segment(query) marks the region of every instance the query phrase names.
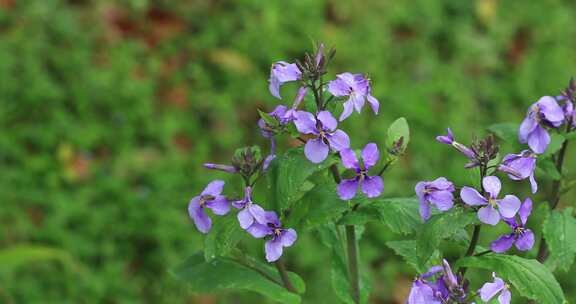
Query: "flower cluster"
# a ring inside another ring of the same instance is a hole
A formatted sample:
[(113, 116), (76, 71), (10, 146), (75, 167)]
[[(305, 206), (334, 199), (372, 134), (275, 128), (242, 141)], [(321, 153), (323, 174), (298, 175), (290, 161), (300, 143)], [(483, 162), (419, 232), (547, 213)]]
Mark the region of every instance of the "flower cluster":
[(431, 304), (454, 303), (465, 303), (468, 293), (468, 283), (461, 278), (453, 273), (449, 264), (446, 260), (442, 260), (442, 266), (434, 266), (429, 269), (428, 272), (416, 278), (413, 283), (407, 302), (409, 304)]

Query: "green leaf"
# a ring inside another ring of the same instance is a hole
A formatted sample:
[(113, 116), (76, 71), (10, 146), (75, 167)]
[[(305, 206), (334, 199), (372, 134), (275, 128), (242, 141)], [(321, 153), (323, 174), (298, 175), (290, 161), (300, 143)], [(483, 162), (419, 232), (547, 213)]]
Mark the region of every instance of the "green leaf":
[(571, 140), (576, 139), (576, 131), (572, 131), (572, 132), (565, 134), (564, 135), (565, 139), (567, 140)]
[(236, 216), (227, 216), (225, 217), (214, 217), (214, 223), (210, 232), (206, 237), (204, 243), (204, 253), (206, 261), (210, 261), (219, 256), (223, 256), (229, 253), (243, 237), (245, 233), (239, 225)]
[[(303, 188), (305, 182), (311, 175), (332, 165), (337, 160), (333, 157), (329, 157), (323, 162), (319, 164), (315, 164), (309, 161), (304, 155), (302, 148), (294, 148), (288, 150), (283, 154), (277, 157), (272, 162), (269, 168), (268, 177), (268, 184), (271, 196), (270, 201), (275, 204), (275, 209), (281, 212), (289, 208), (294, 201), (302, 196), (302, 192), (305, 192), (306, 188)], [(306, 189), (310, 191), (310, 186)]]
[[(417, 253), (415, 249), (417, 245), (417, 240), (401, 240), (397, 241), (389, 241), (385, 244), (392, 249), (397, 254), (404, 258), (405, 261), (415, 269), (417, 273), (423, 273), (428, 270), (432, 263), (428, 263), (427, 265), (421, 266), (418, 260)], [(428, 260), (431, 261), (439, 259), (439, 252), (436, 250), (433, 255), (433, 258)]]
[(361, 225), (371, 221), (378, 221), (387, 225), (393, 232), (398, 233), (407, 234), (413, 232), (422, 222), (419, 215), (419, 204), (417, 198), (381, 198), (372, 201), (359, 207), (354, 211), (349, 213), (340, 220), (339, 224)]
[(562, 135), (557, 133), (553, 133), (552, 135), (551, 133), (551, 139), (550, 143), (541, 157), (546, 157), (550, 156), (560, 150), (563, 144), (566, 139)]
[(275, 127), (279, 126), (279, 121), (269, 114), (258, 109), (258, 112), (260, 116), (267, 125), (271, 127)]
[(477, 215), (473, 212), (467, 212), (460, 208), (453, 208), (452, 210), (432, 216), (426, 223), (421, 226), (417, 234), (417, 244), (416, 248), (419, 264), (423, 268), (433, 255), (435, 250), (439, 247), (441, 241), (455, 235), (461, 229), (477, 222)]
[(407, 121), (403, 116), (394, 121), (388, 128), (387, 133), (386, 146), (391, 149), (402, 138), (402, 144), (400, 148), (399, 154), (401, 154), (406, 148), (410, 140), (410, 135), (409, 126)]
[(543, 225), (543, 232), (550, 254), (546, 264), (552, 269), (558, 268), (565, 271), (569, 270), (574, 260), (576, 252), (576, 219), (572, 216), (573, 210), (572, 208), (566, 208), (563, 212), (556, 210), (552, 211), (550, 215), (545, 221)]
[(4, 248), (0, 250), (0, 274), (8, 274), (16, 270), (21, 267), (24, 267), (33, 263), (52, 261), (57, 261), (66, 267), (74, 271), (85, 274), (85, 270), (83, 266), (76, 261), (68, 252), (60, 249), (41, 246), (25, 245), (17, 245), (10, 247)]
[(301, 302), (300, 295), (287, 291), (282, 285), (278, 275), (271, 273), (269, 269), (261, 269), (233, 259), (224, 257), (216, 258), (209, 262), (205, 261), (202, 254), (198, 253), (190, 257), (182, 264), (175, 268), (172, 272), (177, 278), (187, 282), (192, 291), (202, 293), (212, 293), (227, 290), (243, 290), (256, 292), (276, 301), (289, 304)]
[(561, 177), (561, 175), (557, 169), (554, 163), (551, 159), (547, 158), (540, 159), (540, 157), (537, 162), (537, 175), (543, 175), (553, 180), (559, 180)]
[(567, 303), (562, 290), (552, 273), (543, 265), (537, 261), (532, 259), (527, 259), (516, 256), (497, 254), (488, 254), (483, 256), (473, 257), (466, 257), (460, 260), (456, 263), (457, 267), (470, 267), (484, 269), (496, 272), (497, 275), (513, 285), (518, 291), (522, 295), (530, 299), (536, 300), (539, 303), (546, 304)]
[(514, 123), (498, 123), (488, 127), (488, 130), (495, 134), (496, 136), (505, 141), (509, 143), (516, 143), (518, 140), (518, 128), (519, 128), (518, 124)]

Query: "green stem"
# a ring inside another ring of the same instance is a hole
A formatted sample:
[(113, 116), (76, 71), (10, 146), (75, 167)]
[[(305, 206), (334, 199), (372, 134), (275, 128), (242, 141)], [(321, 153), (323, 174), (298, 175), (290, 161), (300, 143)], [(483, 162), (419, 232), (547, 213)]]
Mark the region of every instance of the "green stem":
[(282, 259), (280, 259), (274, 263), (278, 271), (282, 281), (285, 287), (288, 291), (296, 293), (296, 289), (293, 286), (288, 275), (286, 268)]
[(358, 253), (356, 237), (355, 226), (353, 225), (346, 225), (347, 248), (348, 258), (348, 265), (349, 279), (351, 286), (351, 292), (353, 299), (355, 303), (360, 303), (360, 291), (359, 280), (358, 257)]

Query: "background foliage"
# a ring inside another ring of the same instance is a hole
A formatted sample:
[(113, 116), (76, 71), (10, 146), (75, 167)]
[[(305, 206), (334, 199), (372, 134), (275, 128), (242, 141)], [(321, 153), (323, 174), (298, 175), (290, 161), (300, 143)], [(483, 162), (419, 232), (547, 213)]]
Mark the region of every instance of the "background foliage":
[[(461, 169), (463, 161), (454, 161), (458, 155), (432, 139), (450, 125), (462, 143), (485, 133), (485, 126), (504, 121), (519, 123), (527, 106), (542, 95), (555, 95), (576, 72), (576, 26), (576, 4), (572, 1), (425, 0), (409, 1), (316, 1), (203, 0), (161, 1), (135, 0), (116, 1), (62, 0), (25, 1), (1, 0), (0, 5), (0, 128), (0, 303), (198, 303), (266, 301), (254, 293), (195, 295), (166, 271), (202, 247), (204, 238), (194, 230), (186, 214), (187, 201), (218, 174), (204, 172), (200, 165), (203, 161), (226, 162), (237, 146), (252, 143), (268, 148), (255, 127), (259, 109), (270, 111), (278, 102), (268, 94), (266, 81), (271, 62), (298, 57), (317, 40), (338, 48), (334, 72), (365, 72), (372, 78), (374, 95), (381, 100), (381, 115), (354, 116), (341, 126), (355, 137), (352, 145), (372, 141), (383, 144), (387, 127), (396, 117), (405, 116), (413, 129), (407, 157), (385, 177), (385, 196), (411, 196), (416, 181), (444, 174), (458, 184), (472, 183), (473, 177)], [(371, 278), (373, 303), (402, 303), (416, 270), (394, 253), (407, 248), (384, 224), (369, 224), (362, 237), (361, 260)], [(306, 301), (332, 303), (335, 296), (325, 294), (325, 282), (330, 281), (329, 250), (322, 246), (319, 235), (303, 235), (287, 253), (288, 267), (302, 276), (307, 284)], [(576, 301), (576, 280), (568, 274), (574, 267), (556, 273), (569, 301)], [(536, 197), (536, 215), (528, 226), (541, 227), (542, 198)], [(482, 241), (485, 245), (499, 234), (501, 228), (485, 229)], [(242, 246), (262, 257), (264, 250), (247, 239)], [(560, 206), (573, 205), (574, 193), (567, 194)], [(520, 198), (528, 194), (525, 187), (518, 187)], [(283, 147), (293, 146), (298, 142), (285, 141)], [(454, 245), (454, 255), (463, 249)]]

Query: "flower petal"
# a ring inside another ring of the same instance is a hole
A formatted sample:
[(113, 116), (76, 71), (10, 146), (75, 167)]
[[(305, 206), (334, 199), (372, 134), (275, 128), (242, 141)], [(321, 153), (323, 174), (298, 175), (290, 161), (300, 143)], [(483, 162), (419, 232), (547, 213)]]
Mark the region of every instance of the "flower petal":
[(520, 208), (518, 212), (519, 215), (521, 220), (522, 225), (525, 225), (532, 211), (532, 202), (530, 198), (526, 198), (524, 202)]
[(317, 134), (316, 119), (313, 114), (303, 111), (296, 111), (294, 115), (295, 115), (296, 120), (295, 118), (294, 123), (297, 129), (300, 133), (307, 134)]
[(220, 195), (223, 189), (225, 182), (221, 180), (215, 180), (211, 182), (210, 182), (202, 192), (201, 195), (205, 195), (218, 196)]
[(531, 175), (530, 175), (529, 179), (531, 187), (531, 190), (534, 195), (538, 190), (538, 185), (534, 177), (534, 174), (533, 174)]
[(237, 218), (242, 229), (246, 229), (250, 227), (254, 222), (254, 219), (252, 215), (249, 211), (248, 208), (245, 208), (238, 212), (237, 217)]
[(372, 198), (377, 197), (382, 193), (384, 186), (383, 181), (381, 177), (376, 175), (377, 176), (366, 176), (364, 180), (362, 181), (361, 186), (363, 192), (368, 198)]
[(510, 249), (514, 242), (515, 241), (515, 237), (513, 233), (509, 234), (506, 234), (499, 237), (499, 238), (492, 242), (490, 246), (491, 250), (497, 253), (502, 253)]
[(520, 143), (527, 143), (529, 135), (531, 134), (538, 125), (537, 121), (530, 115), (528, 115), (522, 122), (519, 128), (518, 134)]
[(295, 230), (293, 229), (288, 229), (282, 232), (281, 239), (282, 246), (287, 247), (292, 246), (293, 244), (297, 239), (297, 234)]
[(339, 77), (337, 76), (338, 77), (334, 80), (330, 81), (328, 84), (328, 91), (333, 95), (337, 97), (346, 96), (350, 94), (351, 90), (349, 85)]
[(359, 163), (355, 153), (352, 149), (347, 148), (340, 151), (340, 155), (342, 162), (342, 164), (345, 168), (350, 169), (355, 169), (359, 168)]
[(504, 281), (499, 278), (494, 277), (496, 278), (495, 279), (493, 283), (492, 282), (486, 283), (483, 285), (479, 291), (481, 299), (485, 302), (487, 302), (491, 299), (499, 292), (504, 289), (505, 285)]
[(425, 221), (427, 221), (430, 217), (431, 212), (430, 208), (430, 204), (426, 201), (422, 199), (420, 199), (419, 202), (420, 202), (419, 211), (421, 218)]
[(498, 208), (501, 215), (506, 218), (510, 218), (514, 217), (520, 208), (521, 204), (521, 202), (516, 196), (512, 195), (506, 195), (503, 199), (499, 200), (496, 201), (496, 205), (497, 204), (499, 208)]
[(538, 125), (533, 132), (529, 135), (528, 140), (528, 144), (529, 146), (534, 152), (539, 154), (544, 153), (548, 146), (551, 140), (547, 130), (546, 130), (542, 127)]
[(268, 235), (274, 234), (271, 228), (265, 225), (259, 224), (254, 222), (251, 226), (246, 229), (246, 231), (256, 238), (262, 238)]
[(358, 186), (358, 180), (356, 179), (346, 179), (341, 181), (337, 187), (337, 192), (339, 196), (342, 200), (348, 200), (353, 198), (356, 194), (356, 193)]
[(367, 100), (370, 106), (374, 113), (374, 114), (378, 114), (379, 108), (379, 102), (376, 98), (369, 94), (367, 97)]
[(329, 111), (322, 111), (318, 113), (317, 117), (318, 121), (320, 121), (325, 128), (331, 131), (334, 131), (337, 127), (338, 123), (336, 119), (335, 119)]
[(227, 214), (230, 210), (230, 204), (227, 199), (223, 196), (217, 196), (215, 199), (210, 201), (206, 202), (206, 207), (211, 209), (213, 213), (219, 215), (223, 215)]
[(498, 300), (499, 304), (510, 304), (511, 300), (511, 292), (507, 289), (505, 288), (502, 292), (498, 298)]
[(516, 241), (515, 245), (518, 250), (523, 251), (527, 251), (531, 249), (534, 245), (535, 241), (533, 232), (529, 229), (526, 229), (518, 238)]
[(246, 208), (254, 219), (257, 222), (265, 225), (269, 223), (268, 218), (269, 220), (269, 216), (265, 210), (260, 206), (256, 204), (252, 203)]
[(556, 99), (550, 96), (544, 96), (539, 99), (537, 103), (539, 107), (541, 112), (547, 120), (554, 124), (561, 123), (564, 119), (564, 112), (556, 100)]
[(485, 205), (487, 204), (487, 200), (475, 189), (470, 187), (465, 186), (460, 190), (460, 195), (463, 201), (467, 204), (472, 206), (481, 205)]
[(351, 99), (348, 99), (347, 101), (343, 103), (343, 111), (340, 116), (339, 119), (339, 121), (343, 121), (351, 115), (353, 111), (353, 103)]
[(365, 99), (364, 95), (363, 95), (354, 94), (350, 96), (350, 100), (352, 100), (356, 112), (360, 113), (365, 103)]
[(265, 246), (266, 260), (269, 262), (273, 262), (279, 259), (281, 256), (283, 252), (283, 247), (280, 239), (278, 238), (274, 238), (274, 239), (266, 241)]
[(329, 147), (319, 138), (311, 139), (306, 142), (304, 150), (306, 158), (314, 163), (319, 163), (323, 161), (327, 158), (329, 151)]
[(429, 201), (433, 204), (441, 211), (446, 211), (452, 208), (453, 206), (453, 195), (451, 192), (447, 191), (434, 191), (430, 193), (429, 197)]
[(501, 189), (501, 183), (497, 176), (487, 176), (483, 179), (482, 183), (484, 190), (489, 193), (492, 198), (496, 198), (498, 195)]
[(271, 76), (269, 80), (269, 90), (271, 94), (275, 97), (279, 99), (281, 99), (280, 90), (280, 82), (277, 77)]
[(480, 221), (486, 224), (492, 225), (496, 225), (500, 220), (500, 215), (497, 210), (492, 207), (492, 206), (488, 205), (479, 209), (477, 214)]
[(378, 161), (380, 156), (378, 148), (376, 144), (374, 143), (368, 143), (364, 148), (361, 153), (364, 164), (366, 169), (368, 169), (375, 165)]
[(342, 149), (349, 148), (350, 144), (350, 140), (348, 136), (344, 131), (340, 130), (337, 130), (328, 137), (327, 138), (330, 145), (335, 151), (341, 151)]
[(211, 227), (211, 220), (199, 204), (199, 197), (195, 197), (190, 201), (188, 208), (188, 212), (196, 227), (199, 231), (206, 234), (210, 231)]

